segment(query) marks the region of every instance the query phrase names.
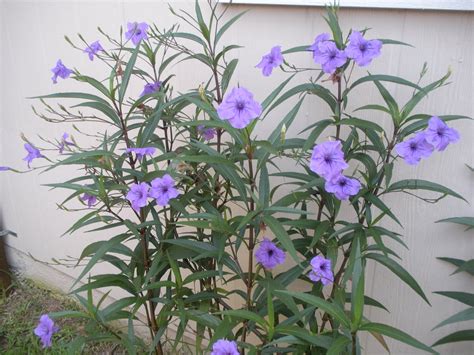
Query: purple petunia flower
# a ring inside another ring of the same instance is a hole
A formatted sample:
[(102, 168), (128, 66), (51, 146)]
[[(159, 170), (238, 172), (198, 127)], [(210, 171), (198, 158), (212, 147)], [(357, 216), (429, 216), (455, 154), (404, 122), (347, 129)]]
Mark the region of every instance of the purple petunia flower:
[(148, 24), (144, 22), (140, 23), (134, 22), (132, 23), (128, 22), (127, 25), (128, 30), (125, 34), (125, 36), (127, 40), (131, 40), (132, 42), (135, 46), (139, 44), (141, 40), (147, 39), (148, 38), (147, 33), (149, 26)]
[(94, 57), (94, 55), (97, 56), (97, 53), (100, 51), (104, 51), (104, 50), (99, 41), (95, 41), (89, 45), (84, 49), (84, 52), (87, 53), (90, 60), (93, 61)]
[(333, 41), (329, 41), (329, 34), (323, 33), (317, 37), (314, 43), (308, 48), (313, 51), (313, 58), (315, 62), (321, 64), (324, 72), (330, 74), (334, 73), (337, 68), (342, 66), (346, 63), (347, 59), (346, 55), (343, 50), (338, 49), (336, 45)]
[(59, 59), (57, 62), (55, 67), (50, 70), (54, 73), (53, 74), (52, 80), (55, 85), (57, 82), (57, 78), (59, 77), (63, 79), (65, 79), (69, 77), (73, 72), (72, 70), (63, 65), (62, 61)]
[(221, 120), (229, 120), (229, 123), (235, 128), (241, 129), (246, 127), (251, 121), (259, 116), (262, 112), (262, 105), (253, 99), (253, 94), (243, 87), (235, 87), (230, 93), (225, 96), (223, 101), (216, 110)]
[(152, 83), (148, 83), (145, 85), (143, 90), (141, 94), (140, 93), (140, 97), (147, 95), (152, 94), (160, 90), (162, 83), (161, 81), (159, 81)]
[(197, 128), (199, 134), (201, 134), (204, 139), (210, 141), (208, 140), (212, 140), (216, 135), (217, 134), (215, 129), (213, 128), (206, 128), (205, 126), (201, 125), (200, 124)]
[(274, 46), (271, 50), (269, 54), (264, 55), (261, 60), (256, 66), (258, 68), (262, 69), (262, 72), (264, 76), (270, 76), (272, 72), (273, 68), (277, 68), (279, 66), (283, 63), (283, 57), (281, 51), (281, 46)]
[(264, 240), (260, 243), (260, 247), (255, 253), (256, 260), (266, 269), (270, 270), (280, 264), (284, 264), (286, 256), (284, 250), (280, 249), (272, 242), (265, 237)]
[(349, 43), (345, 50), (345, 52), (348, 58), (352, 58), (361, 67), (369, 65), (374, 58), (380, 55), (381, 51), (382, 43), (381, 41), (376, 39), (372, 40), (367, 40), (363, 38), (362, 34), (358, 31), (353, 31), (349, 37)]
[(413, 137), (403, 142), (396, 144), (395, 148), (398, 154), (403, 158), (404, 158), (405, 162), (411, 165), (417, 165), (422, 158), (428, 157), (433, 153), (434, 148), (431, 144), (426, 141), (426, 132), (420, 132)]
[(331, 265), (331, 260), (318, 255), (312, 258), (310, 263), (311, 265), (311, 270), (308, 275), (311, 280), (315, 282), (321, 281), (322, 285), (327, 285), (334, 282), (334, 278)]
[(11, 168), (6, 166), (0, 166), (0, 171), (6, 171), (11, 170)]
[(437, 150), (441, 151), (445, 150), (447, 146), (451, 143), (457, 142), (460, 138), (459, 132), (456, 130), (447, 126), (445, 122), (438, 117), (434, 116), (429, 119), (428, 128), (424, 131), (426, 140), (429, 144), (433, 145)]
[(63, 133), (59, 146), (59, 153), (62, 154), (64, 150), (65, 146), (72, 146), (76, 145), (74, 143), (67, 140), (69, 138), (69, 134), (65, 132), (66, 133)]
[(59, 328), (54, 325), (54, 321), (46, 314), (45, 314), (40, 317), (39, 323), (34, 330), (34, 334), (39, 337), (42, 343), (42, 348), (47, 348), (52, 346), (52, 338), (53, 334), (59, 331)]
[(315, 62), (318, 62), (319, 59), (322, 54), (320, 50), (319, 49), (319, 44), (329, 40), (330, 39), (330, 35), (327, 33), (321, 33), (323, 34), (319, 34), (315, 39), (314, 43), (309, 47), (307, 48), (313, 52), (313, 58)]
[(213, 344), (212, 351), (210, 355), (240, 355), (240, 354), (237, 347), (237, 343), (234, 341), (232, 341), (224, 339), (219, 339)]
[(133, 209), (137, 212), (139, 212), (141, 208), (146, 206), (147, 204), (148, 193), (150, 186), (146, 183), (143, 182), (139, 184), (132, 184), (129, 191), (126, 196), (126, 197), (130, 202)]
[(27, 150), (28, 154), (23, 160), (27, 162), (28, 168), (30, 168), (30, 164), (34, 159), (39, 158), (44, 158), (44, 157), (37, 148), (28, 143), (26, 143), (25, 145), (24, 143), (24, 148)]
[(165, 206), (169, 203), (169, 199), (176, 198), (179, 194), (178, 190), (175, 187), (175, 183), (173, 179), (169, 174), (165, 174), (162, 178), (157, 178), (151, 181), (150, 197), (155, 198), (156, 202), (159, 206)]
[(329, 180), (340, 174), (342, 170), (346, 169), (348, 165), (344, 159), (344, 154), (342, 150), (342, 146), (340, 141), (328, 141), (317, 145), (313, 149), (310, 164), (310, 169), (325, 179)]
[(144, 147), (142, 148), (127, 148), (126, 151), (128, 153), (135, 153), (138, 160), (142, 160), (146, 155), (148, 155), (152, 156), (156, 152), (156, 148), (152, 147)]
[(82, 197), (81, 198), (82, 201), (86, 202), (89, 208), (93, 207), (93, 206), (97, 201), (97, 200), (96, 196), (88, 194), (89, 193), (84, 193)]
[(325, 185), (325, 189), (326, 191), (335, 195), (337, 199), (342, 200), (347, 200), (351, 196), (357, 195), (357, 194), (361, 188), (360, 182), (356, 179), (351, 178), (344, 176), (342, 174), (330, 180), (326, 180)]

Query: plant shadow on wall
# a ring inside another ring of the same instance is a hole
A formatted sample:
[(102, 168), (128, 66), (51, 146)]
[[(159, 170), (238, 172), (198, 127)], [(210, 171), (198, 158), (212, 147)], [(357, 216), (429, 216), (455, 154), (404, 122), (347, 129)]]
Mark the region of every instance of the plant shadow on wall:
[[(383, 46), (407, 44), (389, 39), (371, 39), (368, 29), (350, 30), (344, 35), (339, 25), (336, 7), (328, 7), (325, 19), (331, 32), (318, 35), (313, 43), (287, 49), (276, 46), (256, 65), (266, 77), (279, 68), (289, 75), (277, 88), (253, 95), (243, 82), (229, 87), (238, 59), (231, 57), (238, 45), (223, 44), (224, 34), (243, 14), (227, 19), (223, 5), (196, 1), (194, 13), (170, 9), (187, 31), (175, 26), (165, 30), (145, 23), (130, 23), (118, 40), (99, 29), (102, 40), (91, 42), (80, 36), (76, 44), (67, 37), (68, 43), (105, 69), (102, 77), (93, 78), (58, 61), (53, 70), (53, 83), (69, 78), (88, 88), (37, 97), (45, 107), (34, 112), (49, 122), (74, 124), (75, 132), (37, 144), (24, 137), (28, 165), (41, 161), (47, 164), (32, 169), (49, 170), (70, 164), (80, 169), (76, 178), (47, 186), (69, 190), (71, 194), (59, 205), (66, 210), (83, 212), (81, 217), (68, 231), (106, 231), (111, 237), (86, 246), (78, 260), (86, 264), (76, 281), (74, 293), (85, 310), (44, 314), (35, 332), (46, 348), (60, 331), (53, 322), (58, 316), (87, 319), (90, 332), (71, 344), (71, 352), (80, 352), (87, 342), (119, 342), (131, 354), (144, 351), (156, 354), (175, 353), (190, 333), (196, 353), (227, 354), (359, 354), (362, 350), (358, 335), (368, 332), (388, 350), (385, 336), (435, 354), (435, 350), (390, 325), (373, 323), (363, 315), (366, 306), (385, 308), (380, 302), (365, 295), (366, 264), (369, 259), (389, 269), (429, 304), (428, 299), (415, 279), (396, 260), (397, 254), (385, 243), (389, 240), (406, 246), (398, 233), (382, 226), (386, 219), (401, 223), (384, 201), (386, 195), (400, 193), (416, 194), (430, 204), (448, 196), (464, 200), (459, 194), (435, 182), (411, 179), (392, 182), (393, 169), (404, 162), (413, 165), (460, 139), (457, 131), (445, 123), (465, 116), (414, 113), (419, 102), (432, 91), (445, 86), (449, 73), (433, 83), (422, 84), (426, 65), (415, 83), (396, 76), (364, 72), (373, 60), (383, 60)], [(286, 131), (292, 125), (305, 99), (314, 96), (330, 109), (330, 116), (305, 127), (297, 137), (288, 137)], [(174, 67), (183, 60), (208, 71), (208, 81), (181, 94), (173, 91)], [(385, 104), (368, 104), (348, 113), (347, 106), (355, 88), (374, 84)], [(129, 294), (104, 307), (105, 296), (95, 303), (92, 290), (118, 288)], [(413, 92), (407, 102), (400, 106), (386, 85), (399, 85)], [(96, 144), (88, 146), (79, 125), (92, 122), (101, 127), (94, 136)], [(303, 69), (290, 63), (292, 56), (313, 56), (315, 66)], [(389, 129), (363, 118), (366, 110), (373, 110), (391, 124)], [(275, 128), (266, 139), (256, 138), (255, 125), (270, 125)], [(296, 102), (281, 120), (274, 110), (291, 98)], [(98, 263), (110, 263), (116, 272), (90, 274)], [(127, 326), (123, 332), (113, 332), (108, 324), (121, 319)], [(76, 103), (70, 107), (50, 104), (56, 99), (73, 99)], [(355, 218), (348, 220), (341, 218), (341, 209), (351, 209)], [(130, 90), (130, 82), (142, 82), (142, 93)], [(150, 338), (140, 338), (136, 329), (146, 327)], [(291, 85), (296, 77), (308, 78), (305, 84)], [(281, 160), (299, 167), (282, 170)]]

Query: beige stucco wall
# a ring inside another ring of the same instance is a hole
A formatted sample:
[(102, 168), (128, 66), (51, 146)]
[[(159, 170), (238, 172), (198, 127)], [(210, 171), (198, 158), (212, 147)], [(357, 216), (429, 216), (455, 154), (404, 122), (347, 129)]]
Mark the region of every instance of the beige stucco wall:
[[(0, 165), (23, 167), (24, 150), (19, 135), (21, 131), (38, 142), (37, 134), (49, 137), (59, 137), (66, 128), (45, 123), (33, 115), (28, 97), (57, 90), (64, 91), (78, 89), (78, 84), (70, 80), (62, 81), (54, 88), (51, 84), (49, 70), (60, 57), (64, 63), (94, 75), (101, 73), (99, 64), (89, 62), (86, 56), (75, 51), (63, 40), (63, 35), (73, 36), (79, 32), (92, 41), (98, 38), (95, 28), (99, 25), (109, 33), (118, 33), (117, 28), (129, 21), (156, 22), (161, 28), (174, 22), (164, 1), (143, 2), (129, 1), (86, 2), (80, 1), (30, 2), (0, 1), (1, 24), (0, 59)], [(405, 227), (401, 232), (410, 250), (397, 248), (403, 264), (418, 280), (430, 299), (432, 308), (425, 304), (414, 292), (381, 266), (371, 267), (368, 288), (369, 294), (388, 306), (391, 314), (368, 309), (366, 316), (372, 320), (393, 325), (429, 344), (444, 335), (462, 327), (456, 325), (431, 332), (431, 328), (442, 320), (462, 309), (462, 305), (431, 293), (437, 290), (460, 290), (474, 292), (473, 279), (463, 274), (448, 276), (454, 269), (435, 258), (439, 256), (450, 256), (465, 259), (472, 258), (474, 247), (473, 233), (449, 224), (433, 224), (436, 220), (451, 216), (474, 215), (474, 178), (463, 164), (474, 166), (474, 126), (468, 121), (460, 121), (453, 124), (461, 132), (462, 141), (442, 154), (437, 154), (416, 167), (400, 166), (394, 178), (423, 178), (444, 184), (465, 196), (471, 205), (447, 198), (434, 207), (412, 197), (399, 195), (390, 201)], [(474, 116), (473, 97), (473, 13), (393, 10), (342, 9), (340, 16), (343, 29), (372, 27), (372, 37), (391, 38), (412, 43), (416, 48), (385, 46), (381, 57), (370, 68), (371, 73), (389, 73), (415, 81), (424, 61), (429, 63), (428, 82), (438, 78), (449, 68), (453, 70), (452, 84), (429, 96), (422, 105), (423, 111), (435, 114), (460, 114)], [(72, 173), (66, 169), (40, 175), (36, 173), (16, 175), (0, 172), (0, 219), (6, 227), (19, 233), (19, 238), (8, 238), (9, 245), (42, 260), (78, 256), (84, 245), (102, 236), (77, 233), (72, 236), (59, 237), (75, 220), (77, 215), (58, 210), (55, 205), (66, 195), (60, 191), (50, 191), (41, 184), (63, 180)], [(234, 79), (254, 92), (258, 99), (263, 99), (275, 85), (285, 77), (281, 72), (264, 79), (253, 66), (274, 43), (287, 47), (311, 42), (315, 35), (326, 30), (321, 8), (252, 6), (251, 10), (227, 36), (228, 42), (242, 44), (245, 48), (235, 52), (241, 62)], [(179, 67), (175, 83), (181, 90), (198, 85), (205, 77), (204, 73), (185, 65)], [(307, 100), (297, 121), (300, 127), (325, 117), (326, 111), (317, 100)], [(381, 100), (371, 85), (361, 86), (350, 108)], [(474, 354), (474, 344), (461, 343), (438, 348), (444, 354)], [(39, 276), (64, 287), (68, 279), (51, 269), (50, 273), (42, 271)], [(414, 350), (397, 342), (388, 341), (393, 354), (419, 354)], [(382, 348), (372, 340), (364, 338), (365, 354), (383, 354)], [(389, 86), (396, 98), (405, 100), (410, 92), (399, 87)], [(262, 134), (274, 128), (271, 119), (279, 120), (276, 114), (258, 127)], [(388, 127), (387, 118), (368, 113), (364, 116)], [(310, 56), (294, 56), (295, 60), (305, 65), (312, 65)], [(176, 7), (189, 7), (189, 1), (170, 1)], [(229, 16), (248, 7), (234, 5), (229, 11)], [(68, 275), (77, 275), (73, 269), (55, 268)], [(29, 263), (21, 263), (31, 275), (36, 271)], [(284, 113), (290, 103), (279, 112)], [(289, 135), (298, 131), (292, 128)]]

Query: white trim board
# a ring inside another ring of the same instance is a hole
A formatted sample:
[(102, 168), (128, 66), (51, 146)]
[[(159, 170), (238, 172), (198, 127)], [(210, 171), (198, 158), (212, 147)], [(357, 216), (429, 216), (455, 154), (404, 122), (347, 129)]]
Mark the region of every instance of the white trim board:
[[(340, 7), (378, 8), (404, 9), (425, 10), (445, 10), (468, 11), (474, 11), (474, 0), (338, 0)], [(324, 6), (332, 2), (328, 0), (217, 0), (218, 2), (223, 3), (259, 5), (276, 5), (299, 6)]]

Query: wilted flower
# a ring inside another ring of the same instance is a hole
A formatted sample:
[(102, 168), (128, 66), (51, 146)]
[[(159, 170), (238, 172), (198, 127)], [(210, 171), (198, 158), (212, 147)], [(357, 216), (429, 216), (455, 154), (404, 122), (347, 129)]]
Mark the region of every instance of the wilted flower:
[(66, 145), (73, 146), (74, 146), (74, 143), (67, 140), (69, 138), (69, 134), (67, 133), (63, 133), (59, 146), (59, 153), (62, 154)]
[(152, 156), (156, 152), (156, 148), (152, 147), (144, 147), (142, 148), (127, 148), (126, 151), (128, 153), (135, 153), (138, 160), (142, 160), (146, 155), (148, 155)]
[(372, 59), (380, 55), (382, 45), (381, 41), (376, 39), (372, 40), (367, 40), (363, 38), (362, 34), (358, 31), (353, 31), (349, 37), (349, 43), (345, 50), (345, 52), (348, 58), (352, 58), (360, 66), (366, 66), (371, 63)]
[(340, 141), (328, 141), (317, 145), (313, 149), (310, 164), (310, 169), (322, 177), (328, 180), (340, 174), (342, 170), (346, 169), (348, 165), (344, 159), (344, 154), (342, 150), (342, 146)]
[(308, 48), (313, 51), (313, 58), (315, 62), (321, 64), (324, 72), (330, 74), (334, 73), (337, 68), (345, 64), (347, 60), (347, 57), (343, 50), (338, 49), (334, 42), (329, 40), (329, 36), (326, 32), (316, 37), (315, 42)]
[(321, 281), (322, 285), (327, 285), (333, 282), (334, 278), (331, 266), (331, 260), (318, 255), (318, 256), (313, 257), (310, 263), (311, 265), (311, 270), (308, 275), (311, 280), (315, 282)]
[(88, 194), (89, 193), (84, 193), (82, 197), (81, 198), (82, 201), (86, 202), (89, 208), (90, 208), (95, 204), (97, 200), (96, 196)]
[(157, 178), (151, 181), (151, 186), (149, 196), (156, 199), (156, 203), (160, 206), (166, 206), (169, 202), (170, 199), (175, 198), (180, 194), (175, 187), (175, 183), (173, 179), (169, 174), (165, 174), (162, 178)]
[(98, 52), (104, 50), (99, 41), (95, 41), (89, 45), (84, 49), (84, 52), (87, 53), (90, 60), (93, 61), (94, 57), (95, 54), (96, 56)]
[(25, 145), (24, 143), (24, 148), (27, 150), (28, 154), (23, 160), (27, 162), (28, 168), (30, 168), (30, 164), (34, 159), (39, 158), (44, 158), (44, 157), (37, 148), (28, 143), (26, 143)]
[(54, 73), (53, 74), (52, 80), (55, 85), (57, 82), (57, 78), (59, 77), (63, 79), (65, 79), (69, 77), (73, 72), (72, 70), (67, 68), (62, 62), (60, 59), (57, 62), (55, 67), (50, 70)]
[(275, 244), (266, 238), (260, 243), (260, 246), (255, 253), (256, 260), (266, 269), (272, 269), (278, 265), (284, 263), (286, 255), (284, 251), (276, 246)]
[(271, 50), (269, 54), (264, 55), (261, 60), (256, 66), (257, 68), (261, 68), (264, 76), (268, 76), (271, 75), (273, 68), (275, 68), (279, 66), (283, 63), (283, 57), (281, 51), (281, 46), (274, 46)]
[(126, 196), (126, 197), (130, 202), (133, 209), (137, 212), (139, 212), (141, 208), (146, 206), (147, 204), (148, 193), (150, 186), (146, 183), (143, 182), (139, 184), (132, 184), (129, 191)]
[(143, 90), (141, 94), (140, 95), (141, 98), (142, 96), (152, 94), (160, 90), (162, 83), (161, 81), (159, 81), (152, 83), (148, 83), (145, 85)]
[(223, 101), (217, 109), (218, 114), (220, 119), (225, 120), (229, 120), (230, 124), (235, 128), (241, 129), (246, 127), (251, 121), (259, 116), (262, 112), (262, 108), (260, 104), (253, 99), (253, 94), (243, 87), (235, 87), (230, 93), (225, 96)]
[(224, 339), (219, 339), (213, 344), (212, 351), (210, 355), (240, 355), (239, 350), (238, 352), (237, 344), (235, 341), (231, 341)]
[(54, 325), (54, 321), (46, 314), (45, 314), (40, 317), (39, 323), (34, 330), (34, 334), (39, 337), (42, 343), (42, 348), (47, 348), (52, 346), (52, 338), (53, 334), (59, 331), (59, 328)]
[(438, 117), (434, 116), (429, 119), (428, 127), (425, 131), (425, 138), (428, 143), (434, 146), (437, 150), (441, 151), (445, 150), (448, 144), (457, 142), (460, 138), (458, 131), (454, 129), (447, 126), (445, 122)]
[(422, 158), (428, 157), (433, 153), (434, 148), (431, 144), (426, 141), (426, 132), (420, 132), (413, 137), (403, 142), (396, 144), (395, 148), (398, 154), (403, 158), (404, 158), (405, 162), (411, 165), (417, 165)]
[(211, 140), (215, 137), (216, 133), (216, 130), (213, 128), (207, 128), (204, 126), (203, 125), (199, 125), (197, 128), (198, 131), (202, 136), (205, 140)]
[(127, 40), (131, 40), (132, 42), (135, 46), (139, 44), (141, 40), (148, 39), (147, 32), (149, 25), (144, 22), (140, 23), (134, 22), (132, 23), (128, 22), (127, 25), (128, 30), (125, 34), (125, 36)]
[(357, 195), (361, 187), (360, 182), (356, 179), (351, 178), (344, 176), (342, 174), (329, 180), (326, 180), (325, 185), (325, 190), (335, 195), (337, 199), (342, 200), (347, 200), (351, 196)]

